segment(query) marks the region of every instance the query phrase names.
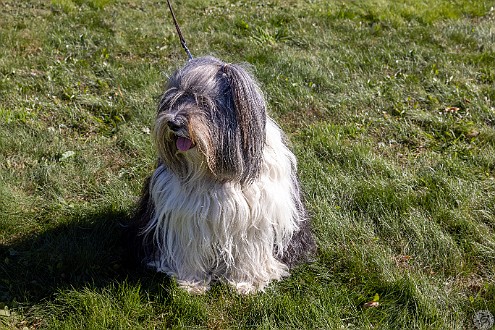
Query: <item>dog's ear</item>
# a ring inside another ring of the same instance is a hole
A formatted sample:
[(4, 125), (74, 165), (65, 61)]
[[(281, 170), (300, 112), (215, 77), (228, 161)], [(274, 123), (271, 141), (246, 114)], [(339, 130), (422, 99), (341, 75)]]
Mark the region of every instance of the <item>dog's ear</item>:
[(261, 169), (263, 150), (266, 138), (265, 130), (266, 124), (266, 104), (261, 91), (256, 82), (248, 72), (242, 66), (234, 64), (226, 64), (221, 68), (222, 72), (227, 78), (235, 108), (236, 115), (240, 137), (240, 145), (243, 163), (242, 170), (241, 181), (245, 182), (253, 180), (257, 177)]

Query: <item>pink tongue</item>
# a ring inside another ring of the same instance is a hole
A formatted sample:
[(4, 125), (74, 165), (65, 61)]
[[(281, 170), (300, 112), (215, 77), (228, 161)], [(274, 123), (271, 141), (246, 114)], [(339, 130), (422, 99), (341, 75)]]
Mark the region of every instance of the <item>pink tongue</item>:
[(190, 139), (183, 137), (177, 137), (176, 145), (178, 150), (181, 151), (185, 151), (189, 150), (192, 146), (192, 142)]

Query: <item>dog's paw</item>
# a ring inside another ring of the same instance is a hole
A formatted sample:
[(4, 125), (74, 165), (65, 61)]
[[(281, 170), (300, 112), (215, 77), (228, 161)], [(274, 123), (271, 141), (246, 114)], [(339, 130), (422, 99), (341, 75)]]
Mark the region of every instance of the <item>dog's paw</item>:
[(196, 282), (192, 281), (178, 280), (177, 282), (180, 288), (186, 291), (191, 294), (196, 295), (204, 294), (204, 293), (210, 289), (210, 287), (207, 283), (203, 282)]
[(256, 285), (252, 283), (246, 282), (234, 282), (230, 281), (229, 284), (236, 290), (238, 294), (245, 295), (254, 294), (258, 292), (263, 292), (265, 287), (268, 283), (264, 283)]

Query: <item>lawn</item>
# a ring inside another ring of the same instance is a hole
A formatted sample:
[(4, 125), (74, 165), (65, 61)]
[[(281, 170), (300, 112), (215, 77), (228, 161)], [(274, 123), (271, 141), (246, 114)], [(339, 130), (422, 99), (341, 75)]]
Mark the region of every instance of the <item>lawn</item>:
[(266, 95), (270, 113), (285, 131), (299, 162), (299, 174), (319, 249), (314, 261), (296, 268), (290, 277), (272, 285), (263, 293), (243, 297), (221, 283), (203, 296), (191, 296), (180, 290), (172, 279), (129, 265), (122, 223), (130, 219), (145, 178), (152, 172), (157, 157), (150, 136), (158, 100), (168, 75), (187, 61), (164, 0), (0, 0), (0, 329), (159, 329), (172, 328), (207, 329), (477, 329), (474, 319), (479, 311), (495, 312), (495, 2), (480, 0), (364, 0), (360, 1), (304, 0), (239, 1), (229, 0), (174, 0), (176, 14), (193, 56), (213, 55), (230, 62), (249, 62)]

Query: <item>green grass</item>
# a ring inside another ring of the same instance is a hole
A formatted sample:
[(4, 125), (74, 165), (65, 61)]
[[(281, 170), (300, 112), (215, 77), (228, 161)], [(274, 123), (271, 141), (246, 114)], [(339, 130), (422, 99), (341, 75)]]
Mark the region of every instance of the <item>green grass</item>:
[[(268, 99), (270, 112), (288, 134), (297, 157), (306, 203), (313, 220), (320, 250), (314, 262), (297, 268), (288, 279), (270, 286), (266, 293), (243, 297), (224, 285), (216, 285), (205, 296), (189, 296), (163, 275), (126, 267), (125, 243), (119, 223), (129, 218), (145, 177), (152, 171), (156, 157), (149, 135), (157, 103), (168, 74), (186, 61), (164, 1), (59, 0), (1, 1), (0, 22), (0, 328), (99, 329), (209, 328), (286, 329), (474, 329), (473, 316), (478, 310), (495, 310), (495, 3), (491, 1), (444, 0), (282, 1), (259, 2), (175, 0), (175, 9), (193, 56), (214, 55), (230, 62), (251, 62)], [(364, 308), (375, 297), (380, 305), (376, 308)]]

